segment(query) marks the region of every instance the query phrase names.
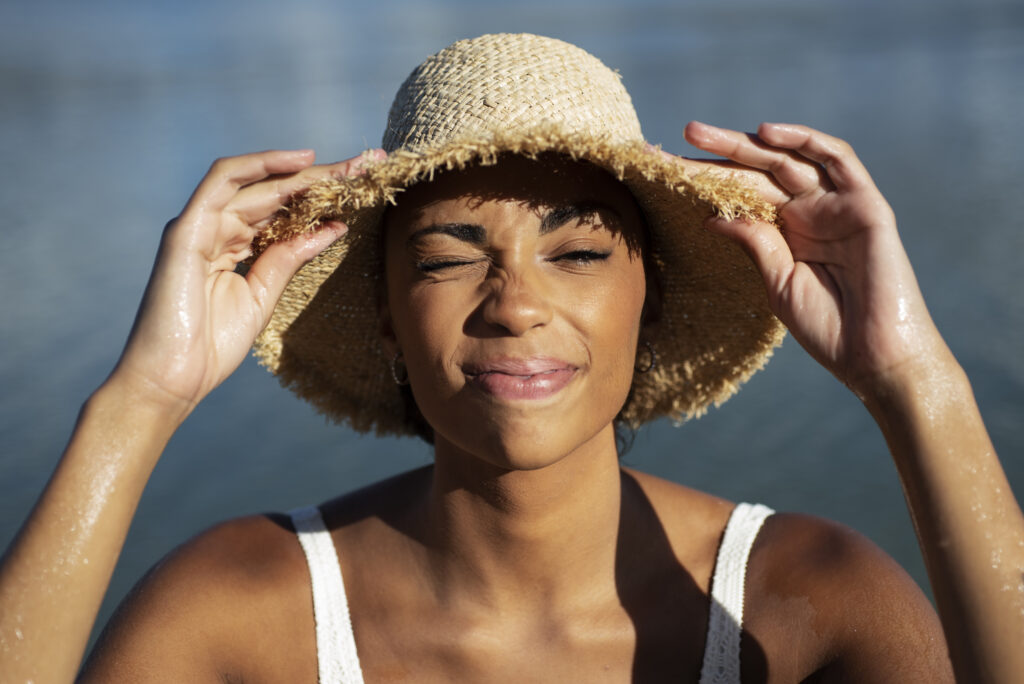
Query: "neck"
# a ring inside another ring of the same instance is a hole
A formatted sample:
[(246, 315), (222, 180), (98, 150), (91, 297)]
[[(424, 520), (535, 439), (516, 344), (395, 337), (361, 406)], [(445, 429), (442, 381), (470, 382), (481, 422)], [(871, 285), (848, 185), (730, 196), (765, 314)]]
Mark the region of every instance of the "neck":
[(431, 555), (435, 581), (442, 601), (465, 596), (492, 609), (535, 610), (538, 605), (549, 611), (567, 608), (600, 595), (615, 595), (615, 556), (620, 514), (621, 481), (613, 428), (609, 426), (591, 440), (548, 466), (531, 470), (500, 468), (438, 439), (429, 511)]

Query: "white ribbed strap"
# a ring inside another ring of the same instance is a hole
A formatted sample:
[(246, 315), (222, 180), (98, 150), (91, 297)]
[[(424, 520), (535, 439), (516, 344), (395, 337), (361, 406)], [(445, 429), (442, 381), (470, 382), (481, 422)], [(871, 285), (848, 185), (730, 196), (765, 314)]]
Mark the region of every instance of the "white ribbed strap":
[(363, 678), (358, 659), (352, 626), (338, 558), (330, 533), (326, 528), (318, 507), (311, 506), (290, 511), (290, 515), (310, 570), (316, 634), (318, 662), (318, 680), (320, 684), (363, 684)]
[(740, 642), (743, 620), (745, 575), (750, 552), (755, 539), (765, 520), (774, 512), (765, 506), (740, 503), (735, 507), (726, 526), (716, 561), (711, 587), (710, 614), (700, 684), (740, 684)]

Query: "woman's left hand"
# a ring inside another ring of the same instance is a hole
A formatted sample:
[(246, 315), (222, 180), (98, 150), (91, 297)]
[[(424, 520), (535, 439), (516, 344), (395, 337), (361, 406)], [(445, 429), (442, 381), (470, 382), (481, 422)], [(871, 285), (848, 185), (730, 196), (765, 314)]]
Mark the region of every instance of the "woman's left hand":
[(754, 136), (691, 122), (685, 138), (700, 149), (729, 158), (730, 162), (680, 161), (689, 168), (706, 169), (709, 164), (741, 169), (777, 208), (783, 226), (711, 218), (706, 227), (735, 240), (750, 254), (763, 275), (772, 309), (812, 355), (859, 395), (879, 424), (897, 466), (931, 580), (957, 681), (1024, 682), (1024, 518), (989, 439), (966, 377), (932, 323), (898, 234), (892, 211), (847, 143), (806, 127), (763, 123)]
[[(769, 224), (711, 217), (706, 228), (736, 240), (754, 260), (764, 279), (771, 307), (807, 352), (862, 397), (898, 380), (903, 370), (914, 372), (942, 363), (954, 362), (931, 320), (897, 232), (894, 214), (848, 143), (804, 126), (765, 123), (752, 135), (692, 122), (685, 129), (686, 140), (702, 150), (725, 157), (751, 173), (762, 195), (776, 206), (783, 230)], [(687, 166), (707, 164), (686, 159)]]

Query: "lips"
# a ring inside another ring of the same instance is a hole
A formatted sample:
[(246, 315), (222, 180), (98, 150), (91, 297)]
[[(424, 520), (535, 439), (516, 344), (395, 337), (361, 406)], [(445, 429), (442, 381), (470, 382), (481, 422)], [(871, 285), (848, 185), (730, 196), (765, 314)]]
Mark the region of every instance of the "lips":
[(508, 400), (533, 400), (545, 398), (555, 394), (565, 387), (573, 378), (577, 369), (575, 365), (565, 361), (548, 357), (535, 357), (527, 359), (507, 358), (495, 359), (480, 363), (466, 365), (463, 369), (471, 385), (493, 397)]

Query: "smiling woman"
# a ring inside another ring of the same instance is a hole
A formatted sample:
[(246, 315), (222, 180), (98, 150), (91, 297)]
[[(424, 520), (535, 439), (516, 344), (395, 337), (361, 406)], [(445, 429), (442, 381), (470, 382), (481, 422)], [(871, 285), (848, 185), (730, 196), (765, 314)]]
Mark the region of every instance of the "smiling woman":
[[(952, 681), (951, 663), (963, 681), (1017, 681), (1024, 670), (1019, 644), (1024, 636), (1024, 525), (960, 369), (930, 321), (886, 203), (847, 143), (799, 125), (763, 124), (754, 135), (690, 123), (686, 139), (726, 162), (682, 160), (645, 143), (628, 97), (614, 72), (572, 45), (530, 35), (495, 35), (457, 43), (420, 65), (398, 92), (381, 150), (337, 164), (314, 166), (312, 151), (272, 151), (217, 161), (167, 230), (135, 327), (116, 369), (88, 401), (59, 467), (5, 558), (0, 581), (3, 680), (71, 680), (143, 487), (170, 436), (202, 398), (234, 371), (254, 343), (261, 362), (321, 411), (360, 430), (422, 435), (434, 443), (434, 464), (316, 506), (221, 523), (170, 554), (140, 584), (112, 620), (81, 676), (88, 681), (690, 681), (711, 682)], [(695, 416), (726, 399), (767, 360), (785, 324), (809, 353), (858, 394), (886, 436), (907, 493), (944, 622), (901, 568), (860, 535), (830, 522), (728, 501), (619, 467), (614, 425)]]
[(643, 219), (632, 196), (623, 185), (597, 166), (548, 155), (536, 161), (521, 157), (505, 157), (497, 165), (444, 173), (428, 185), (414, 186), (385, 217), (387, 302), (382, 315), (386, 353), (404, 356), (416, 401), (433, 431), (435, 446), (452, 441), (511, 468), (510, 458), (528, 458), (537, 468), (610, 426), (627, 398), (647, 287), (640, 245), (643, 241)]

